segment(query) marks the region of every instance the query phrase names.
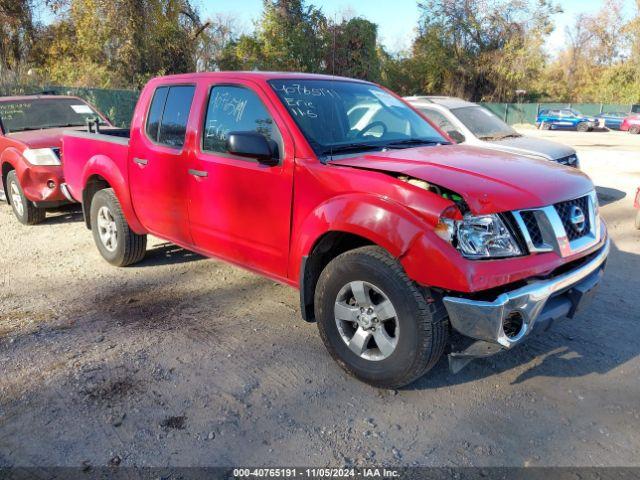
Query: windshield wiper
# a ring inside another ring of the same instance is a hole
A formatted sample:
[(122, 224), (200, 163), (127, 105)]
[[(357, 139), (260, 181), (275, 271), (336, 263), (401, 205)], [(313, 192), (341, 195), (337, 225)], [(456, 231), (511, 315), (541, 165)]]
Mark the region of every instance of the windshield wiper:
[(481, 140), (500, 140), (508, 138), (518, 138), (522, 136), (521, 134), (517, 133), (509, 133), (505, 134), (501, 134), (491, 135), (479, 136), (478, 138)]
[(429, 139), (415, 139), (408, 139), (389, 142), (384, 144), (384, 148), (404, 148), (419, 145), (448, 145), (451, 143), (443, 140)]
[(332, 156), (336, 154), (353, 152), (382, 149), (386, 146), (379, 144), (353, 143), (350, 144), (340, 145), (324, 149), (322, 152), (323, 155), (328, 155)]

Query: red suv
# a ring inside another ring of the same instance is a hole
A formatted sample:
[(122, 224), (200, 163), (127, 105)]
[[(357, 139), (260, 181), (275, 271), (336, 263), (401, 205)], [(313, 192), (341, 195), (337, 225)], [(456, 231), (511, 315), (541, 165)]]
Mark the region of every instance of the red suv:
[(1, 170), (0, 199), (6, 200), (10, 204), (17, 219), (23, 224), (32, 225), (44, 220), (47, 208), (56, 207), (71, 201), (71, 197), (65, 191), (63, 186), (61, 144), (64, 129), (85, 128), (88, 119), (110, 126), (108, 119), (79, 97), (39, 95), (34, 96), (4, 97), (0, 98), (0, 164)]

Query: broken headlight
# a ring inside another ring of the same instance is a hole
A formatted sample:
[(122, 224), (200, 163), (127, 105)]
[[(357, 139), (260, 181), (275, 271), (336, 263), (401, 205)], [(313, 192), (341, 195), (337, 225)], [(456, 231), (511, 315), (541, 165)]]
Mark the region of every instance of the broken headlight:
[(471, 259), (501, 258), (518, 256), (523, 253), (517, 242), (499, 215), (493, 214), (476, 216), (472, 215), (464, 215), (461, 219), (459, 214), (454, 216), (449, 212), (445, 211), (436, 229), (436, 233), (442, 238), (449, 241), (459, 250), (464, 257)]

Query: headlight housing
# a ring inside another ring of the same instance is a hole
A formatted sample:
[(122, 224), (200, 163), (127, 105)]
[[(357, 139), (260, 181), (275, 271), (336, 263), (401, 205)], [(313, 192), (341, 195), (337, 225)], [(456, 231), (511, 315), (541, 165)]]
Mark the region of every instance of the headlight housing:
[(522, 255), (522, 250), (502, 219), (498, 214), (494, 214), (475, 216), (469, 214), (457, 219), (445, 212), (436, 231), (438, 235), (451, 243), (458, 249), (465, 258), (474, 259), (504, 258)]
[(50, 148), (43, 148), (41, 149), (27, 149), (22, 152), (22, 156), (32, 165), (39, 166), (57, 166), (61, 165), (60, 160), (54, 151)]

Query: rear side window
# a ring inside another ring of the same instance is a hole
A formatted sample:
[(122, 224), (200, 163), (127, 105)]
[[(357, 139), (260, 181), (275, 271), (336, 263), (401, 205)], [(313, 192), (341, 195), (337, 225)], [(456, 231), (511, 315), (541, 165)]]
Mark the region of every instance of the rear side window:
[(269, 140), (273, 140), (278, 146), (279, 155), (282, 151), (282, 141), (280, 133), (267, 109), (255, 92), (245, 87), (224, 85), (215, 87), (211, 90), (205, 123), (203, 139), (203, 151), (222, 153), (227, 153), (226, 143), (229, 132), (256, 132), (262, 134)]
[(155, 92), (151, 104), (147, 120), (146, 131), (148, 137), (154, 141), (157, 141), (159, 128), (162, 115), (168, 92), (168, 87), (159, 87)]
[(187, 123), (195, 89), (195, 86), (174, 86), (172, 87), (161, 87), (156, 90), (150, 108), (148, 117), (146, 130), (150, 139), (157, 143), (180, 149), (184, 144)]

